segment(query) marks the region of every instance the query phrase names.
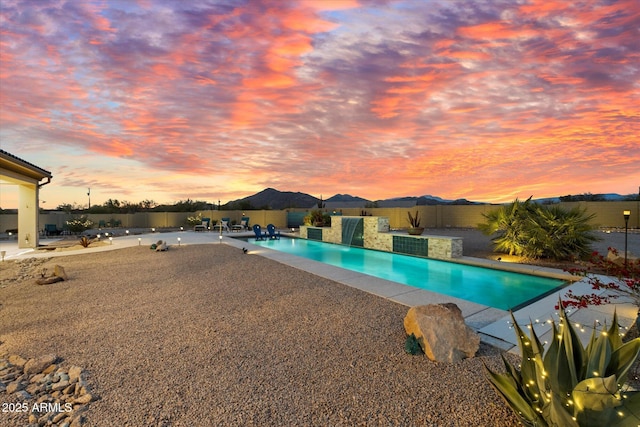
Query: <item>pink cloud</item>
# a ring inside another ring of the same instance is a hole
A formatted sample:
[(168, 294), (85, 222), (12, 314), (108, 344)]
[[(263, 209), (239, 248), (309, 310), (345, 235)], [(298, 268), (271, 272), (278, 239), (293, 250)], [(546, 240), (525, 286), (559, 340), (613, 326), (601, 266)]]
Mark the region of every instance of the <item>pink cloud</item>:
[[(594, 191), (610, 183), (608, 191), (635, 192), (640, 175), (635, 165), (640, 161), (638, 91), (640, 5), (632, 1), (586, 4), (530, 1), (525, 4), (434, 1), (429, 8), (419, 1), (402, 2), (304, 1), (290, 3), (264, 0), (237, 4), (164, 3), (56, 2), (41, 1), (29, 9), (8, 1), (0, 12), (0, 136), (4, 149), (38, 163), (41, 159), (55, 173), (49, 192), (60, 182), (73, 186), (88, 182), (97, 187), (101, 178), (114, 183), (112, 191), (136, 195), (119, 177), (118, 164), (127, 169), (126, 177), (155, 176), (161, 170), (180, 181), (180, 189), (167, 182), (158, 183), (159, 191), (176, 197), (191, 187), (197, 192), (187, 197), (215, 197), (206, 186), (184, 184), (202, 177), (223, 183), (228, 198), (237, 198), (267, 187), (326, 194), (348, 192), (374, 199), (408, 194), (485, 199), (509, 197), (533, 190), (543, 193)], [(109, 160), (111, 167), (94, 174), (89, 168), (74, 174), (67, 153)]]

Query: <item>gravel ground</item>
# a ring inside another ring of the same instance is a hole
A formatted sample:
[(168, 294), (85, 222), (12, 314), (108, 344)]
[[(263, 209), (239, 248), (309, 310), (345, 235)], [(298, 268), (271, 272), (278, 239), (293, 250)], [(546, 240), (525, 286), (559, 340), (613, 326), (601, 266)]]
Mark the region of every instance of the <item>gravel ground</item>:
[[(424, 357), (405, 354), (403, 320), (408, 308), (255, 255), (244, 255), (233, 247), (212, 244), (174, 247), (162, 253), (139, 247), (49, 259), (43, 266), (63, 265), (70, 280), (47, 286), (35, 286), (32, 278), (0, 287), (0, 353), (19, 354), (27, 358), (55, 352), (66, 365), (77, 365), (87, 370), (89, 382), (100, 400), (90, 403), (85, 426), (127, 426), (290, 425), (514, 426), (518, 421), (485, 380), (481, 361), (498, 370), (502, 365), (497, 350), (482, 343), (477, 357), (455, 364), (435, 363)], [(0, 426), (25, 425), (27, 414), (0, 413)], [(15, 273), (12, 263), (1, 263), (0, 280)], [(1, 393), (0, 403), (11, 402), (11, 397)]]

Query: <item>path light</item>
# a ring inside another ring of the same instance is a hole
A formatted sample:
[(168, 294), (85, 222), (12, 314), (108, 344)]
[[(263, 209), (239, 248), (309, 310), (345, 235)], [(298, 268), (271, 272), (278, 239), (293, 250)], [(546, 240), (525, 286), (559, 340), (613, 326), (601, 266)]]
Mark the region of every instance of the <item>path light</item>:
[(2, 250), (4, 251), (0, 251), (0, 254), (3, 262), (4, 262), (5, 254), (6, 256), (6, 251)]
[(113, 238), (114, 237), (109, 237), (110, 244), (112, 244)]
[(177, 238), (178, 242), (179, 247), (181, 243), (181, 238), (179, 237)]
[(182, 225), (180, 228), (181, 231), (184, 231), (184, 227)]
[(624, 252), (625, 250), (624, 259), (624, 264), (626, 269), (627, 265), (627, 253), (628, 233), (628, 224), (630, 216), (630, 210), (625, 210), (624, 212), (623, 210), (623, 215), (625, 222), (625, 241)]
[(129, 234), (129, 230), (125, 230), (127, 231), (125, 232), (128, 237)]
[(100, 240), (101, 236), (101, 235), (99, 232), (97, 235), (97, 239)]
[(219, 238), (219, 243), (223, 242), (222, 241), (222, 235), (220, 235)]
[(152, 233), (155, 233), (155, 228), (150, 229), (152, 230)]
[(141, 245), (141, 238), (140, 237), (138, 238), (139, 246)]

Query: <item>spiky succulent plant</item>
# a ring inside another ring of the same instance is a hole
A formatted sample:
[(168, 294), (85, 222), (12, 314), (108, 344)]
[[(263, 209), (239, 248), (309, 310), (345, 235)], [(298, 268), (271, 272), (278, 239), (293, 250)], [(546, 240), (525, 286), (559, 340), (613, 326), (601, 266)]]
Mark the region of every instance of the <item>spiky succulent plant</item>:
[(552, 321), (552, 341), (546, 353), (532, 326), (529, 338), (512, 317), (522, 360), (519, 370), (502, 356), (506, 370), (504, 374), (494, 372), (484, 365), (488, 380), (526, 426), (598, 426), (623, 427), (640, 425), (640, 393), (625, 386), (629, 369), (637, 359), (640, 352), (640, 337), (623, 343), (618, 331), (618, 321), (615, 313), (610, 327), (601, 331), (597, 338), (595, 326), (587, 347), (583, 346), (574, 328), (568, 320), (564, 310), (560, 309), (560, 321), (558, 326)]

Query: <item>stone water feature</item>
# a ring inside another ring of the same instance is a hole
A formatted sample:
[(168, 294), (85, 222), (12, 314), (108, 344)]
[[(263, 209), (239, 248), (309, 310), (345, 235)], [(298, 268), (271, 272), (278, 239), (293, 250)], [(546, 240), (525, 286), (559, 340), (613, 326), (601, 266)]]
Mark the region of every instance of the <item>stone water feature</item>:
[(363, 237), (364, 231), (364, 222), (362, 217), (342, 217), (342, 239), (341, 243), (345, 245), (361, 247), (365, 246)]
[(331, 216), (331, 227), (300, 226), (300, 237), (330, 243), (341, 244), (379, 250), (439, 259), (447, 259), (462, 257), (463, 242), (461, 237), (438, 236), (430, 235), (412, 236), (402, 232), (390, 232), (389, 217), (359, 216)]

